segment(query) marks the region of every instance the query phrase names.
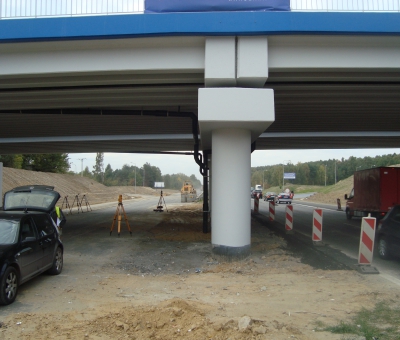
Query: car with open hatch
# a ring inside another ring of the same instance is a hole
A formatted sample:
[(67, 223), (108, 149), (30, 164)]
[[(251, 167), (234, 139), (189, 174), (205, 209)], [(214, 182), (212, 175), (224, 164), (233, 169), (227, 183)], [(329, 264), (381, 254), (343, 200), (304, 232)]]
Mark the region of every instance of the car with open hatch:
[(60, 274), (63, 267), (63, 254), (64, 248), (60, 237), (61, 229), (67, 220), (61, 210), (55, 206), (60, 197), (59, 193), (54, 191), (54, 187), (41, 185), (19, 186), (5, 193), (3, 203), (3, 209), (0, 213), (0, 304), (5, 305), (11, 304), (16, 298), (19, 286), (24, 283), (42, 273), (47, 272), (54, 275)]
[(383, 219), (379, 220), (377, 225), (376, 238), (378, 246), (378, 252), (379, 256), (383, 259), (389, 259), (393, 257), (400, 258), (400, 205), (396, 205), (390, 209), (384, 217)]

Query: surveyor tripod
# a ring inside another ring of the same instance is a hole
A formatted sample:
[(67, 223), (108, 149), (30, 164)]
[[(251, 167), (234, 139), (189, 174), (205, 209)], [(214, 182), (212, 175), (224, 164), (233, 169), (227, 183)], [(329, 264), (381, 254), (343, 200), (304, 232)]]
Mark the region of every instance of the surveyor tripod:
[(118, 237), (120, 236), (121, 224), (122, 217), (122, 213), (123, 213), (125, 221), (126, 224), (131, 235), (132, 237), (132, 232), (130, 228), (126, 213), (125, 212), (122, 202), (122, 195), (119, 195), (117, 208), (115, 213), (111, 229), (110, 230), (110, 236), (111, 236), (117, 217), (118, 219)]
[(163, 206), (165, 206), (165, 208), (167, 211), (168, 212), (167, 208), (163, 195), (163, 191), (161, 191), (160, 198), (157, 205), (156, 209), (153, 210), (156, 212), (163, 212)]

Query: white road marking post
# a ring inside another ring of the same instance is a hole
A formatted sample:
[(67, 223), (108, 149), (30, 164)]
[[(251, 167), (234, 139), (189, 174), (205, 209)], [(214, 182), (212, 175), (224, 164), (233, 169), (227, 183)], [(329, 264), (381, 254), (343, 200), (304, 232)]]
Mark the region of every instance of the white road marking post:
[(373, 259), (373, 254), (376, 224), (376, 218), (367, 217), (362, 218), (361, 230), (360, 243), (358, 261), (359, 264), (371, 264)]
[(313, 213), (313, 223), (312, 236), (312, 240), (316, 246), (317, 242), (320, 246), (322, 242), (322, 233), (323, 217), (323, 213), (322, 209), (315, 209)]
[(376, 218), (370, 217), (371, 216), (362, 218), (361, 228), (360, 243), (358, 261), (358, 267), (359, 271), (363, 273), (374, 274), (380, 272), (376, 268), (371, 266), (373, 258), (374, 242), (375, 238), (376, 224)]
[(274, 201), (270, 201), (269, 204), (269, 215), (270, 221), (274, 221), (275, 219), (275, 205)]
[(257, 214), (258, 214), (259, 210), (259, 200), (258, 195), (255, 195), (254, 198), (254, 213)]
[(285, 228), (287, 232), (292, 232), (293, 228), (293, 206), (291, 205), (287, 205), (286, 208), (286, 219)]

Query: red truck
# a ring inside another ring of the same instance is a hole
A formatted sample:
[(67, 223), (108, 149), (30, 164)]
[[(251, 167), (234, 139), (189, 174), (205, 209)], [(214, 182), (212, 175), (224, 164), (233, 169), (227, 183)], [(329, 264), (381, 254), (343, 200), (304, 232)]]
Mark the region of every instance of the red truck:
[(381, 218), (395, 205), (400, 205), (400, 168), (396, 167), (377, 167), (374, 168), (356, 171), (354, 174), (354, 186), (349, 196), (345, 195), (346, 203), (346, 215), (347, 219), (351, 219), (353, 216), (360, 217), (365, 217), (370, 213), (372, 217)]

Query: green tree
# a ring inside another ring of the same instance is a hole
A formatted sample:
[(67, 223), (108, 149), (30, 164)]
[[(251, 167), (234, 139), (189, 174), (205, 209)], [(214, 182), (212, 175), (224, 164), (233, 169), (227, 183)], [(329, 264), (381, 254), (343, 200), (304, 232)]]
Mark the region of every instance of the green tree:
[(316, 177), (316, 183), (319, 185), (324, 185), (325, 181), (325, 167), (324, 165), (320, 165), (317, 170)]
[(27, 170), (46, 172), (57, 173), (64, 173), (68, 172), (69, 167), (68, 154), (65, 153), (61, 154), (24, 154), (22, 158), (22, 163), (21, 168)]
[(276, 165), (278, 166), (274, 166), (272, 176), (272, 181), (273, 185), (279, 186), (280, 187), (282, 186), (283, 176), (283, 169), (281, 165)]
[(143, 165), (144, 177), (144, 186), (153, 187), (155, 182), (161, 182), (162, 180), (162, 176), (161, 171), (158, 167), (152, 166), (148, 163), (147, 163)]
[(12, 155), (0, 155), (0, 162), (2, 162), (4, 167), (8, 167), (13, 168), (20, 169), (22, 168), (23, 156), (24, 155), (19, 154), (16, 154)]
[(86, 177), (91, 178), (93, 179), (94, 177), (92, 173), (93, 172), (90, 172), (89, 168), (87, 165), (83, 171), (83, 176)]
[(308, 184), (310, 180), (310, 169), (307, 163), (300, 163), (298, 164), (297, 165), (297, 170), (296, 177), (297, 183), (304, 184)]
[(100, 152), (96, 154), (96, 160), (95, 164), (93, 168), (93, 173), (95, 180), (101, 183), (105, 182), (104, 181), (104, 153)]
[(108, 164), (105, 169), (104, 174), (104, 184), (107, 185), (112, 185), (113, 177), (113, 171), (110, 164)]
[(262, 185), (262, 173), (261, 171), (257, 171), (253, 173), (251, 177), (251, 186), (255, 187), (256, 184)]

